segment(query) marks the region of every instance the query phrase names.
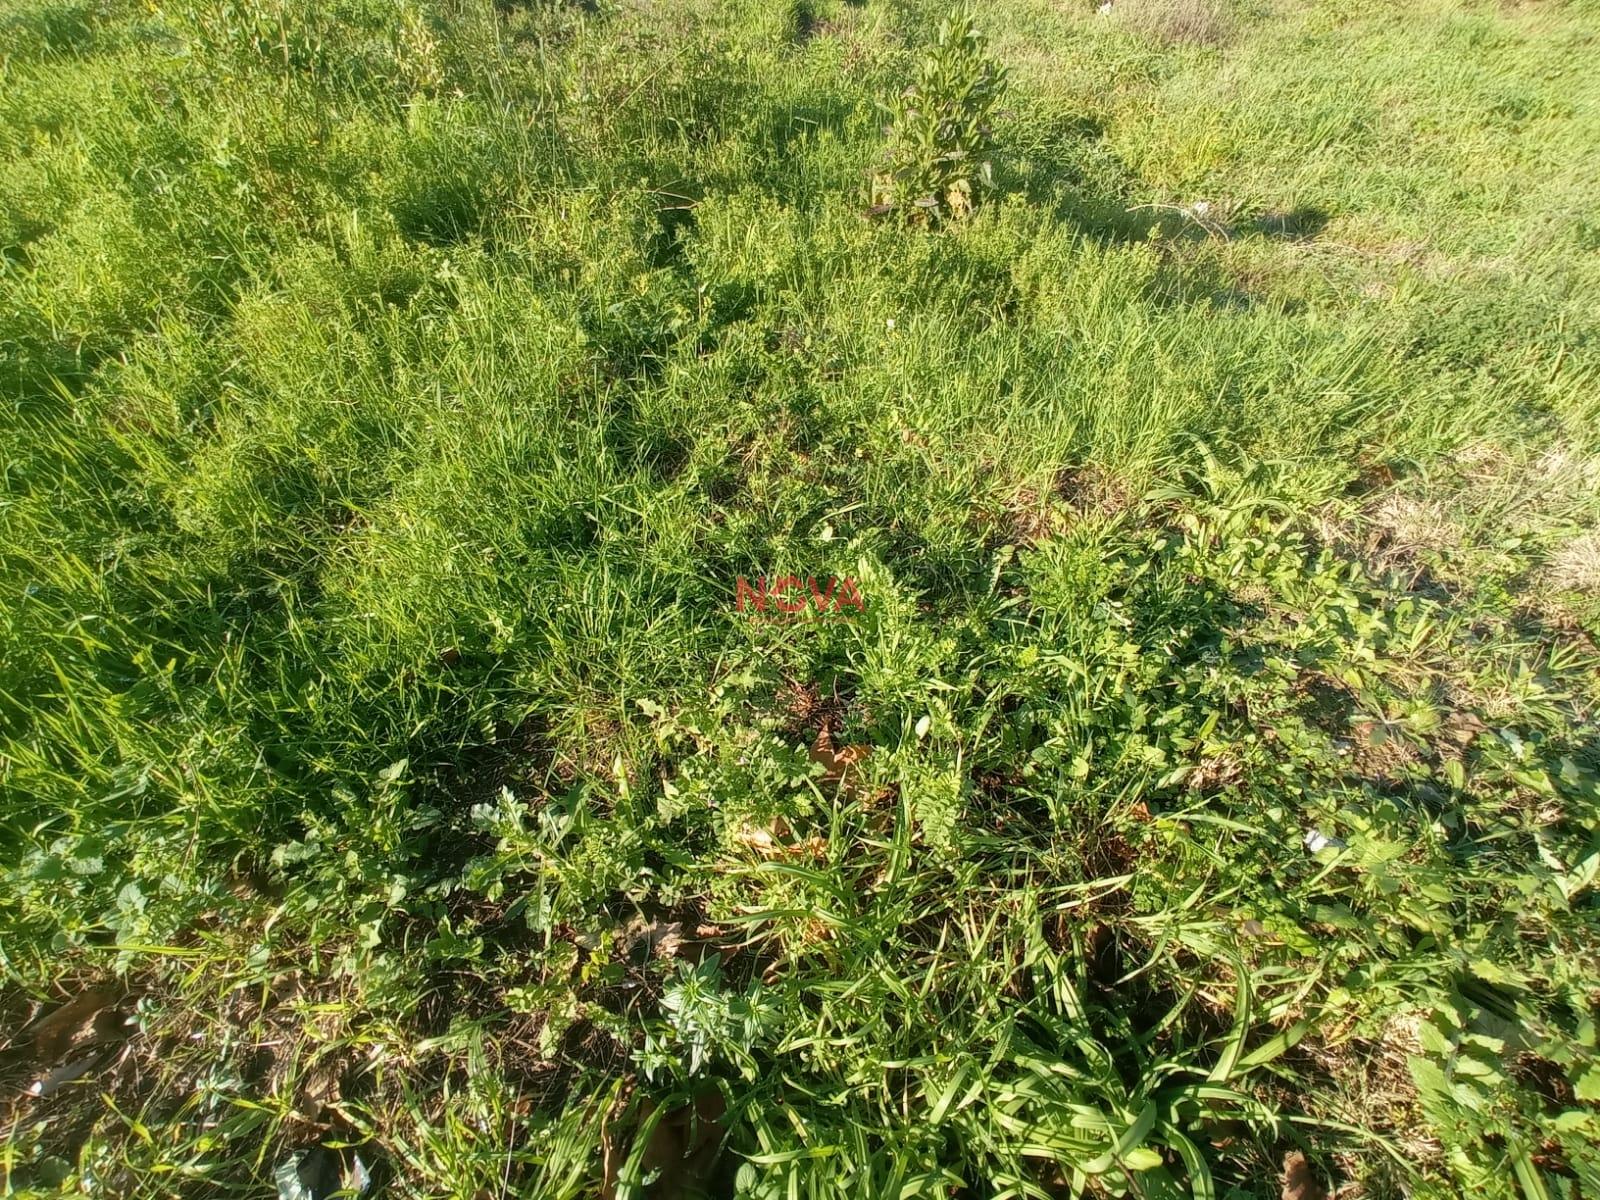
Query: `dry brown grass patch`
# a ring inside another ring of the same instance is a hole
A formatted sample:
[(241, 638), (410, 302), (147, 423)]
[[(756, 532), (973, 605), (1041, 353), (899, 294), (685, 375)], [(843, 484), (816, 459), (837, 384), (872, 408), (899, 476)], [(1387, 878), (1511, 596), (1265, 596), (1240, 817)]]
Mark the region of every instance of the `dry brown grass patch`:
[(1551, 585), (1558, 589), (1593, 594), (1600, 593), (1600, 531), (1592, 531), (1561, 545), (1549, 559), (1548, 578)]
[[(1334, 1107), (1320, 1114), (1372, 1130), (1389, 1139), (1410, 1162), (1425, 1173), (1437, 1168), (1444, 1158), (1441, 1144), (1427, 1133), (1408, 1059), (1424, 1054), (1418, 1034), (1422, 1014), (1405, 1011), (1390, 1018), (1375, 1038), (1349, 1038), (1325, 1042), (1309, 1039), (1301, 1047), (1315, 1070), (1332, 1081), (1334, 1086), (1318, 1089), (1319, 1095), (1335, 1099)], [(1373, 1195), (1374, 1167), (1388, 1168), (1387, 1158), (1370, 1155), (1366, 1149), (1351, 1148), (1334, 1156), (1343, 1178), (1360, 1182), (1340, 1187), (1339, 1196)]]
[(1166, 45), (1212, 47), (1224, 44), (1231, 38), (1235, 23), (1227, 6), (1217, 0), (1115, 0), (1112, 13), (1127, 27), (1139, 34)]

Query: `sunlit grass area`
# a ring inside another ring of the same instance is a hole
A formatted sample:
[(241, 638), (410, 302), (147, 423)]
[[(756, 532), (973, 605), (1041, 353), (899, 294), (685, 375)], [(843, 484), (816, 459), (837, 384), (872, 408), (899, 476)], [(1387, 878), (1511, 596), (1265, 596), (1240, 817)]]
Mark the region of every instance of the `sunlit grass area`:
[(932, 0), (404, 0), (0, 3), (0, 871), (0, 1179), (6, 1195), (570, 1197), (1552, 1197), (1600, 1196), (1600, 820), (1600, 89), (1593, 4), (994, 0), (962, 11)]

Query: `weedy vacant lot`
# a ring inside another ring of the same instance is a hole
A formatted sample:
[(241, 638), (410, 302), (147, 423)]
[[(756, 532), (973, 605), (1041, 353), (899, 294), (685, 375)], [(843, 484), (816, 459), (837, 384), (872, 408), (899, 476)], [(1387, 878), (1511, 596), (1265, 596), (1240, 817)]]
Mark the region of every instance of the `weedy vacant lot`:
[(963, 13), (931, 0), (6, 0), (0, 7), (0, 787), (0, 1174), (6, 1195), (554, 1197), (1554, 1197), (1600, 1196), (1600, 70), (1600, 10), (1589, 0), (995, 0)]

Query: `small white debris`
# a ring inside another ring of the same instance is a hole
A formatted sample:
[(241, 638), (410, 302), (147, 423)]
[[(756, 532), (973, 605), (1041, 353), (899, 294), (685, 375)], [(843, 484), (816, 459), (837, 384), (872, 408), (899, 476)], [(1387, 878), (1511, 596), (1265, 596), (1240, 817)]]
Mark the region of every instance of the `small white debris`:
[(1327, 848), (1337, 851), (1345, 850), (1347, 844), (1343, 839), (1325, 834), (1314, 828), (1305, 833), (1304, 844), (1311, 853), (1316, 854)]
[(1112, 0), (1105, 0), (1099, 5), (1097, 10), (1100, 15), (1109, 15), (1112, 11), (1113, 5)]
[(72, 1083), (90, 1073), (102, 1060), (94, 1054), (76, 1061), (68, 1063), (57, 1068), (31, 1084), (27, 1090), (29, 1095), (38, 1098), (48, 1098), (66, 1085)]

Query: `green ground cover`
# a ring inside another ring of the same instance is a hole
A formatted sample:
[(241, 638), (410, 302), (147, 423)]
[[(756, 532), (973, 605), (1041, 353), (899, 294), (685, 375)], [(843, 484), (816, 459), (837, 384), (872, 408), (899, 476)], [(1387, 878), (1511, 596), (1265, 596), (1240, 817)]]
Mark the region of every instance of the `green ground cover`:
[[(323, 1197), (342, 1182), (375, 1195), (478, 1197), (1600, 1196), (1600, 728), (1600, 9), (1587, 1), (993, 0), (971, 11), (977, 40), (933, 0), (332, 0), (5, 0), (0, 6), (0, 872), (0, 1174), (6, 1195)], [(862, 604), (738, 612), (738, 582), (854, 587)]]

